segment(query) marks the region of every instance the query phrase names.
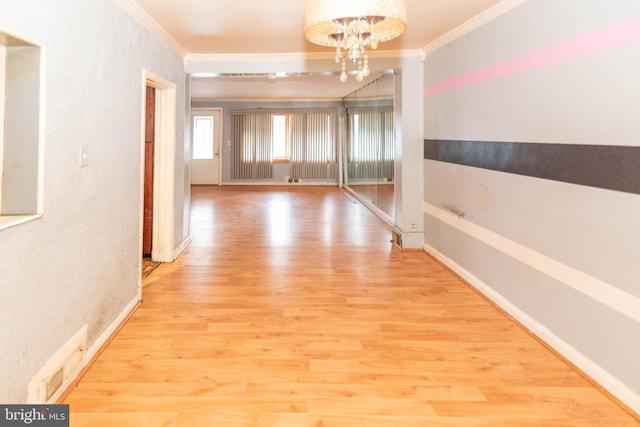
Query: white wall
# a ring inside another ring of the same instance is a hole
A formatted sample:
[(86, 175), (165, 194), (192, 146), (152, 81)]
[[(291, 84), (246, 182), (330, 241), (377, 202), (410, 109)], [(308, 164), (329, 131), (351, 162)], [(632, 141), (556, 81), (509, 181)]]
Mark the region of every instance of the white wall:
[[(138, 298), (140, 267), (142, 104), (143, 69), (177, 84), (175, 232), (176, 245), (182, 242), (188, 229), (184, 212), (188, 207), (188, 187), (186, 182), (184, 137), (185, 76), (182, 59), (146, 30), (111, 0), (1, 0), (0, 5), (0, 30), (46, 45), (44, 215), (41, 219), (0, 231), (0, 343), (0, 403), (20, 403), (26, 401), (28, 381), (74, 333), (87, 323), (90, 347), (109, 328), (122, 311)], [(88, 166), (80, 168), (80, 153), (84, 145), (88, 150)]]
[[(424, 215), (426, 250), (439, 257), (631, 407), (640, 413), (640, 279), (640, 226), (640, 195), (632, 191), (618, 191), (535, 176), (547, 166), (532, 159), (533, 175), (519, 175), (432, 159), (424, 161)], [(637, 114), (640, 96), (640, 3), (634, 0), (606, 2), (599, 0), (531, 0), (427, 55), (425, 66), (425, 139), (448, 141), (491, 141), (502, 144), (544, 143), (553, 149), (572, 144), (581, 152), (590, 152), (581, 146), (616, 146), (619, 152), (640, 153), (632, 150), (640, 145), (640, 121)], [(569, 174), (579, 170), (595, 178), (618, 172), (617, 166), (589, 157), (563, 165)], [(640, 170), (626, 170), (625, 179), (640, 180)], [(464, 219), (452, 214), (451, 209), (464, 213)], [(501, 159), (507, 166), (512, 158)]]
[(401, 234), (402, 244), (403, 249), (421, 249), (424, 242), (424, 231), (420, 201), (423, 190), (422, 182), (415, 178), (423, 175), (422, 153), (423, 101), (422, 97), (423, 81), (423, 62), (417, 57), (407, 57), (402, 60), (400, 79), (396, 79), (394, 110), (396, 125), (395, 200), (395, 224)]

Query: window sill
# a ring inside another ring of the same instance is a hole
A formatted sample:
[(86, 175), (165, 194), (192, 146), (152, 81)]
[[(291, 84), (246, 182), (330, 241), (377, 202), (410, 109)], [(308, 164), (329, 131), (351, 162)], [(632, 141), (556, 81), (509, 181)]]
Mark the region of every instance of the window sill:
[(0, 230), (8, 229), (8, 228), (28, 222), (42, 217), (42, 214), (35, 214), (33, 215), (16, 215), (0, 216)]
[(286, 159), (282, 158), (283, 159), (278, 158), (280, 159), (272, 159), (272, 163), (291, 163), (290, 159)]

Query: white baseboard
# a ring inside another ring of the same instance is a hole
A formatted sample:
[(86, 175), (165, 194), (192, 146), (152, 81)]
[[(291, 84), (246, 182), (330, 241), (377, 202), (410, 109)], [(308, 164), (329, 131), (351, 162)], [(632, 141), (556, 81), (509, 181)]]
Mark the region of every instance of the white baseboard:
[(186, 249), (191, 242), (191, 239), (188, 235), (174, 251), (173, 256), (173, 260), (177, 259), (180, 254)]
[(131, 314), (140, 302), (140, 298), (137, 294), (124, 308), (116, 318), (109, 326), (93, 343), (87, 350), (80, 365), (69, 378), (69, 379), (62, 388), (47, 401), (48, 404), (53, 404), (67, 391), (68, 387), (73, 385), (77, 379), (79, 375), (88, 365), (123, 323)]
[(336, 181), (308, 181), (304, 180), (304, 181), (296, 183), (282, 182), (272, 182), (260, 181), (250, 182), (240, 181), (224, 182), (223, 185), (226, 186), (337, 186), (340, 184)]
[(420, 250), (424, 243), (424, 232), (410, 232), (404, 231), (401, 233), (402, 239), (402, 249), (414, 249)]
[[(82, 369), (83, 363), (87, 350), (87, 326), (85, 323), (71, 338), (64, 343), (61, 347), (29, 381), (28, 390), (27, 404), (41, 404), (56, 400), (75, 380), (78, 374)], [(54, 391), (49, 388), (58, 387)]]
[(484, 282), (451, 259), (433, 247), (425, 243), (424, 248), (425, 252), (437, 259), (458, 275), (465, 281), (503, 310), (524, 327), (564, 357), (609, 393), (636, 413), (640, 415), (640, 396), (617, 378), (553, 333), (536, 320), (525, 313), (518, 308)]

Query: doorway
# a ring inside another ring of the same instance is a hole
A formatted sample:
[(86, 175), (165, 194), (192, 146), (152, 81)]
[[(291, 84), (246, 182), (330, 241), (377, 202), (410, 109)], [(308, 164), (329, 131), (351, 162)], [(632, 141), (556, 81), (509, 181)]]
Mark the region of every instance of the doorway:
[(147, 84), (146, 89), (145, 116), (144, 161), (144, 180), (143, 233), (142, 249), (143, 263), (143, 275), (148, 268), (151, 258), (153, 242), (153, 195), (154, 187), (153, 183), (154, 175), (154, 153), (155, 119), (155, 89)]
[[(141, 178), (140, 258), (142, 262), (143, 254), (148, 254), (152, 262), (172, 262), (177, 255), (174, 247), (175, 211), (175, 203), (174, 199), (176, 178), (175, 171), (176, 119), (176, 88), (174, 84), (161, 77), (147, 71), (143, 72), (141, 97), (142, 101), (141, 146)], [(140, 291), (143, 284), (140, 280)], [(154, 117), (152, 125), (150, 117)], [(150, 242), (150, 247), (145, 246)]]
[(192, 155), (191, 164), (191, 184), (198, 185), (220, 185), (221, 179), (220, 155), (221, 151), (222, 129), (222, 109), (193, 109), (191, 117), (191, 135), (192, 133), (191, 150)]

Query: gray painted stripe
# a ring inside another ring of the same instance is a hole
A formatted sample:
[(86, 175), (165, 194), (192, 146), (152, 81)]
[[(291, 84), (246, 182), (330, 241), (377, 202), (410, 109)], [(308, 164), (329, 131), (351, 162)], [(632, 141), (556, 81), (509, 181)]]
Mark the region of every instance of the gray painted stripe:
[(481, 141), (441, 140), (425, 139), (424, 144), (424, 159), (439, 161), (534, 177), (631, 193), (640, 194), (640, 147), (533, 143)]

